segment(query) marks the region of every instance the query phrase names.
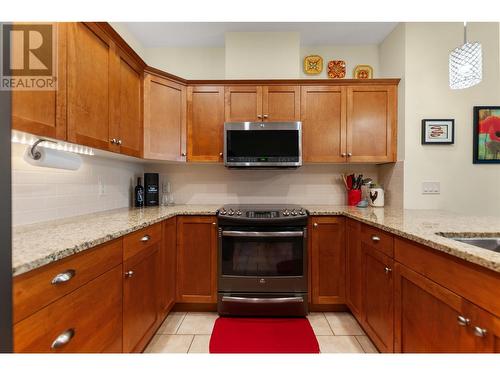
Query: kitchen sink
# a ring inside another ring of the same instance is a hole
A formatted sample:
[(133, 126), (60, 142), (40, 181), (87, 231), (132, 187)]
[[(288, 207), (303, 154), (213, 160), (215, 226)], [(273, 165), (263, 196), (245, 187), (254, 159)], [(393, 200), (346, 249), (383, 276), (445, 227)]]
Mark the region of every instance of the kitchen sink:
[(469, 237), (451, 236), (444, 233), (438, 233), (442, 236), (453, 240), (472, 245), (485, 249), (492, 251), (499, 252), (500, 254), (500, 237)]

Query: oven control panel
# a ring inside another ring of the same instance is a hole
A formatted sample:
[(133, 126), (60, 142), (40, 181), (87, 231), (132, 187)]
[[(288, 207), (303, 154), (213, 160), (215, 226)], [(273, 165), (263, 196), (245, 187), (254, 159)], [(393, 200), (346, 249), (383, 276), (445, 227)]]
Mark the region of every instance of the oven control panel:
[(218, 210), (218, 216), (235, 217), (245, 218), (252, 219), (277, 219), (290, 217), (294, 217), (307, 216), (308, 214), (307, 210), (299, 206), (292, 206), (294, 205), (273, 208), (271, 209), (266, 209), (246, 207), (241, 207), (236, 205), (234, 206), (225, 206)]

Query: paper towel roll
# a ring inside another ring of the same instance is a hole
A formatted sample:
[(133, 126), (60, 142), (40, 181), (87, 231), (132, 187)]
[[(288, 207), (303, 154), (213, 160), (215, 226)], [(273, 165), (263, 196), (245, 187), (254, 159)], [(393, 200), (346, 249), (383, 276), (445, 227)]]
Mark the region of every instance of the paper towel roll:
[(68, 152), (57, 150), (40, 147), (37, 147), (36, 150), (41, 153), (41, 158), (37, 160), (33, 159), (31, 155), (31, 146), (28, 146), (26, 151), (24, 155), (24, 160), (30, 164), (35, 166), (53, 168), (63, 169), (68, 170), (78, 170), (82, 164), (82, 160), (80, 156), (76, 154)]

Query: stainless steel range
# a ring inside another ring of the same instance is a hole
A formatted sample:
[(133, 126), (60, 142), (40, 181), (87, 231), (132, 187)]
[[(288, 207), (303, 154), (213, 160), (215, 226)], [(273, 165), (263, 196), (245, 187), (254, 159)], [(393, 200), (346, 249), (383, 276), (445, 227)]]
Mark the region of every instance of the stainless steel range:
[(308, 269), (307, 264), (307, 228), (308, 212), (304, 208), (294, 205), (226, 205), (217, 211), (219, 244), (218, 257), (218, 312), (222, 315), (248, 315), (303, 316), (307, 314)]

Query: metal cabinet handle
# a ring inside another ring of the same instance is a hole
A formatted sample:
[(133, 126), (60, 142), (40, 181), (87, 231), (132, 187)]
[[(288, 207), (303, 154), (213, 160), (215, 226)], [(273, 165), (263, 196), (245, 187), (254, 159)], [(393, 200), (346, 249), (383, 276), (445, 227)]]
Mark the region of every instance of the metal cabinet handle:
[(347, 154), (348, 157), (351, 157), (352, 155), (351, 151), (350, 153), (349, 151)]
[(57, 349), (69, 343), (74, 336), (76, 331), (72, 328), (67, 330), (62, 333), (53, 341), (51, 345), (51, 349)]
[(121, 145), (122, 144), (122, 140), (120, 139), (118, 139), (117, 142), (118, 145)]
[(259, 119), (262, 119), (262, 115), (257, 115), (258, 120)]
[(181, 155), (182, 157), (186, 157), (186, 153), (184, 152), (182, 152)]
[(313, 227), (318, 227), (318, 223), (313, 223)]
[(371, 237), (372, 241), (377, 242), (379, 242), (380, 241), (380, 237), (374, 235), (372, 236)]
[(342, 158), (343, 157), (346, 157), (347, 154), (344, 152), (345, 153), (341, 153)]
[(114, 138), (109, 141), (113, 144), (116, 144), (117, 143), (117, 139)]
[(145, 242), (146, 242), (150, 240), (150, 236), (148, 235), (143, 236), (140, 240), (140, 241)]
[(485, 337), (487, 334), (487, 330), (477, 326), (475, 327), (474, 328), (474, 335), (478, 337)]
[(212, 225), (216, 225), (216, 222), (212, 222)]
[(130, 278), (134, 275), (134, 271), (130, 270), (126, 272), (124, 273), (126, 274), (124, 274), (126, 278)]
[(387, 275), (388, 274), (393, 271), (392, 270), (390, 267), (386, 266), (384, 269), (384, 271)]
[(470, 319), (463, 316), (458, 316), (457, 319), (457, 323), (461, 326), (468, 326), (470, 323)]
[(220, 157), (223, 157), (223, 153), (221, 151), (219, 154)]
[(71, 269), (57, 275), (52, 279), (51, 284), (55, 285), (60, 284), (67, 282), (75, 276), (76, 272), (75, 270)]
[(268, 114), (264, 114), (263, 117), (265, 119), (266, 119), (270, 116)]

